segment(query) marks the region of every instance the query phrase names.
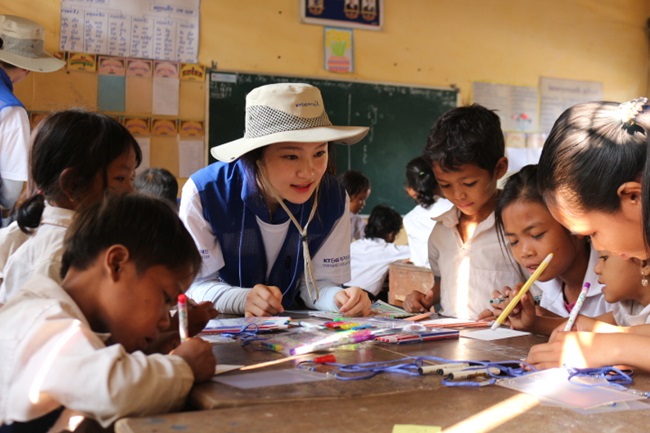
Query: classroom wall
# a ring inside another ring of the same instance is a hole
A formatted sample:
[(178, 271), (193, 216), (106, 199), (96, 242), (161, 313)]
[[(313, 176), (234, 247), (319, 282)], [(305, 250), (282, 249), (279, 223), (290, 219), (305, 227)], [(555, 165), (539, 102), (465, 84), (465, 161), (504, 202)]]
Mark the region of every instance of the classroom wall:
[[(226, 70), (432, 86), (454, 86), (459, 89), (461, 102), (471, 102), (471, 82), (479, 81), (536, 87), (541, 76), (603, 82), (605, 99), (624, 100), (647, 94), (650, 78), (648, 71), (648, 42), (645, 22), (650, 12), (650, 0), (385, 0), (385, 23), (382, 31), (354, 30), (355, 72), (351, 74), (336, 74), (323, 71), (323, 30), (321, 26), (299, 23), (299, 0), (202, 0), (199, 62)], [(58, 51), (60, 0), (0, 0), (0, 12), (21, 15), (41, 22), (46, 30), (46, 49)], [(48, 78), (43, 78), (36, 87), (32, 78), (16, 86), (19, 97), (31, 98), (33, 91), (48, 92)], [(205, 104), (202, 99), (193, 93), (191, 100), (180, 101), (186, 105)], [(152, 162), (160, 161), (173, 171), (177, 167), (165, 158), (156, 158), (152, 151)], [(54, 98), (70, 98), (54, 93)]]

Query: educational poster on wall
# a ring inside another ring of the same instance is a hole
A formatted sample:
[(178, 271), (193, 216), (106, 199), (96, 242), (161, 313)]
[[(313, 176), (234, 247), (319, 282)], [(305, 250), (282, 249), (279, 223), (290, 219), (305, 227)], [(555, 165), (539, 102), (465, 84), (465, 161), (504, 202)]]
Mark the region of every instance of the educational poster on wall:
[(348, 29), (335, 28), (331, 27), (324, 27), (325, 68), (327, 71), (341, 73), (349, 73), (354, 71), (353, 54), (353, 31)]
[(383, 22), (383, 0), (301, 0), (301, 21), (306, 23), (324, 25), (375, 30), (381, 29)]
[(474, 82), (472, 87), (473, 95), (473, 101), (495, 111), (500, 118), (503, 131), (514, 131), (533, 132), (538, 130), (538, 91), (536, 87), (524, 86), (518, 86), (481, 82)]
[(557, 118), (569, 107), (576, 104), (592, 101), (602, 100), (603, 87), (601, 82), (561, 79), (541, 77), (540, 82), (541, 107), (540, 126), (541, 132), (548, 134)]
[(200, 0), (166, 0), (162, 2), (158, 0), (61, 0), (60, 50), (122, 57), (141, 58), (179, 62), (198, 63), (199, 24)]

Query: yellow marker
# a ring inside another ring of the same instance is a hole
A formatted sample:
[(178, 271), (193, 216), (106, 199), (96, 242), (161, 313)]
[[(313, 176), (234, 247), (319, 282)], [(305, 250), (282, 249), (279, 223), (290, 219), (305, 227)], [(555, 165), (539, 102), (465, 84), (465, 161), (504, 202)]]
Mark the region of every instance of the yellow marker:
[(522, 287), (517, 294), (498, 317), (491, 327), (492, 330), (496, 330), (505, 320), (514, 308), (520, 301), (522, 297), (526, 294), (532, 285), (547, 267), (553, 257), (553, 253), (549, 253), (547, 257), (542, 262)]

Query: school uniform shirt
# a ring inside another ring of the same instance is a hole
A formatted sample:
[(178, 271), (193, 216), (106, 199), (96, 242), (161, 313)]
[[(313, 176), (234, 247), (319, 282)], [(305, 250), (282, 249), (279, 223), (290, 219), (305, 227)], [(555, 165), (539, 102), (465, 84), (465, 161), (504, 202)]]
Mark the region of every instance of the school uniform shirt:
[(440, 279), (440, 302), (442, 309), (441, 314), (464, 319), (475, 320), (481, 312), (488, 308), (492, 290), (500, 290), (505, 286), (513, 287), (517, 282), (522, 281), (523, 275), (507, 251), (503, 250), (499, 244), (495, 225), (494, 212), (477, 225), (472, 236), (463, 242), (457, 228), (461, 211), (454, 205), (450, 210), (435, 218), (436, 222), (428, 243), (430, 264), (433, 276)]
[(417, 205), (403, 217), (403, 225), (406, 232), (410, 251), (410, 260), (414, 265), (429, 268), (428, 249), (428, 240), (436, 223), (434, 218), (449, 210), (454, 205), (448, 200), (440, 197), (435, 203), (428, 207)]
[[(606, 313), (612, 310), (612, 305), (605, 300), (602, 293), (602, 289), (603, 285), (598, 282), (598, 276), (594, 270), (599, 258), (599, 253), (591, 246), (588, 266), (584, 277), (583, 284), (587, 282), (591, 285), (583, 304), (579, 313), (589, 317), (596, 317)], [(545, 282), (536, 281), (534, 285), (542, 291), (541, 295), (540, 306), (556, 314), (561, 317), (568, 317), (570, 313), (566, 309), (561, 280), (556, 278)]]
[(405, 245), (396, 245), (379, 238), (365, 238), (353, 242), (350, 247), (351, 279), (345, 286), (355, 286), (360, 287), (376, 296), (380, 293), (387, 274), (389, 264), (398, 260), (406, 260), (409, 256), (409, 248)]
[(0, 283), (2, 282), (3, 276), (4, 268), (9, 258), (23, 243), (29, 239), (29, 235), (20, 230), (17, 223), (13, 222), (8, 226), (0, 229)]
[[(246, 298), (252, 288), (233, 286), (219, 279), (219, 271), (225, 264), (220, 245), (208, 221), (204, 218), (201, 199), (196, 185), (190, 177), (183, 187), (179, 215), (193, 238), (203, 258), (203, 263), (199, 275), (187, 292), (188, 296), (197, 301), (212, 301), (217, 310), (226, 314), (244, 314)], [(314, 277), (318, 286), (318, 300), (314, 299), (308, 288), (303, 274), (300, 279), (298, 290), (307, 307), (323, 311), (339, 311), (333, 299), (336, 293), (344, 289), (339, 285), (350, 280), (350, 240), (349, 200), (346, 195), (344, 211), (317, 252), (311, 257)], [(288, 220), (281, 224), (268, 224), (256, 217), (263, 241), (268, 265), (267, 274), (277, 257), (292, 222)]]
[(46, 204), (41, 219), (41, 223), (34, 233), (9, 257), (3, 271), (4, 278), (0, 287), (0, 304), (4, 303), (13, 295), (19, 291), (30, 276), (35, 273), (47, 276), (56, 281), (61, 283), (60, 271), (64, 245), (63, 245), (65, 234), (73, 219), (75, 211)]
[(636, 326), (650, 323), (650, 305), (644, 306), (636, 301), (629, 300), (612, 303), (612, 311), (617, 325), (622, 326)]
[(350, 212), (350, 229), (351, 227), (350, 234), (351, 242), (365, 237), (365, 228), (367, 224), (363, 218), (357, 214)]
[(141, 352), (127, 353), (121, 345), (115, 344), (107, 347), (104, 342), (108, 336), (93, 333), (87, 319), (74, 301), (57, 282), (42, 275), (34, 275), (27, 282), (24, 288), (0, 310), (0, 357), (2, 364), (0, 371), (0, 425), (34, 420), (63, 406), (70, 410), (81, 412), (106, 427), (120, 418), (128, 416), (140, 416), (162, 413), (181, 408), (194, 380), (191, 368), (181, 357), (173, 355), (146, 355)]

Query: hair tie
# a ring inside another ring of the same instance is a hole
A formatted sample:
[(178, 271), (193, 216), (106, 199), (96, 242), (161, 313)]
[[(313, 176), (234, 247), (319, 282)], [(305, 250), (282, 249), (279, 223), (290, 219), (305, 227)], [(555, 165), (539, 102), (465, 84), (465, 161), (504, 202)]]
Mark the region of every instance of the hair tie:
[(636, 116), (643, 111), (644, 107), (648, 100), (648, 98), (644, 97), (640, 97), (630, 101), (619, 104), (620, 116), (623, 128), (627, 128), (632, 127), (635, 123)]
[(425, 172), (424, 171), (420, 171), (419, 174), (419, 176), (421, 176), (425, 175)]

